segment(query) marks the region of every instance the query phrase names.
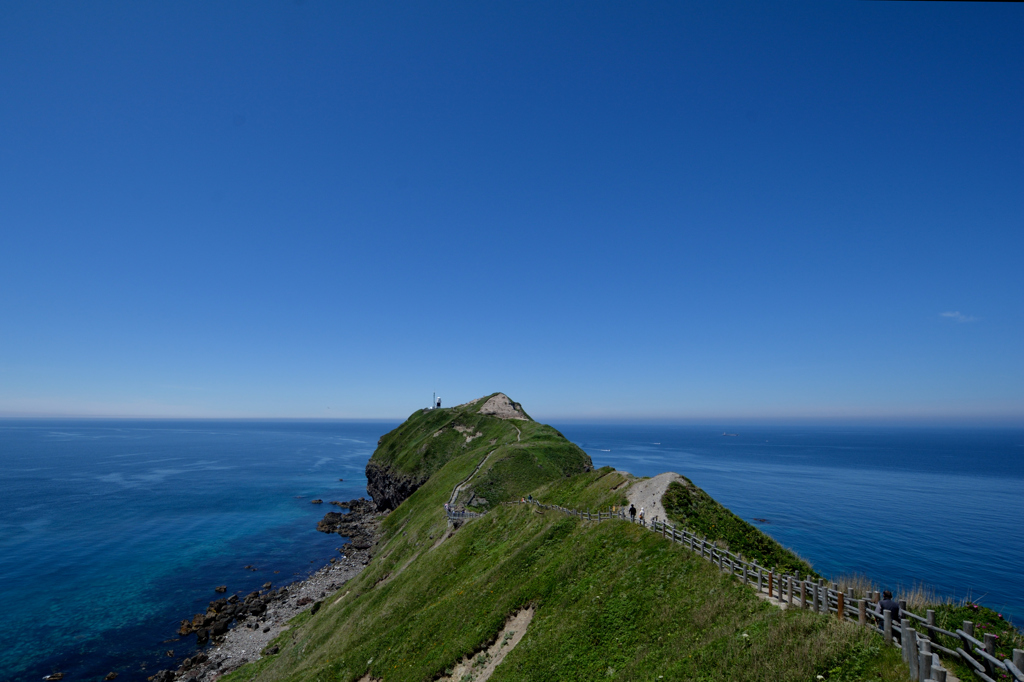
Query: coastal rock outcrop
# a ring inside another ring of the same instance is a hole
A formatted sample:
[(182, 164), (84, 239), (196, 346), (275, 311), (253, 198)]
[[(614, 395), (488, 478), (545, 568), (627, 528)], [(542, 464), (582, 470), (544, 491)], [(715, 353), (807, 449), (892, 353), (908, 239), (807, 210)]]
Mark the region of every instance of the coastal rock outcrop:
[(349, 509), (349, 513), (329, 512), (317, 523), (317, 530), (326, 533), (335, 533), (350, 538), (351, 542), (350, 547), (355, 550), (369, 550), (373, 545), (378, 532), (377, 524), (378, 518), (377, 508), (375, 502), (362, 498), (344, 502), (335, 502), (338, 507)]
[(367, 491), (380, 510), (385, 511), (393, 510), (407, 498), (426, 481), (429, 476), (415, 477), (393, 471), (389, 468), (372, 460), (366, 465)]

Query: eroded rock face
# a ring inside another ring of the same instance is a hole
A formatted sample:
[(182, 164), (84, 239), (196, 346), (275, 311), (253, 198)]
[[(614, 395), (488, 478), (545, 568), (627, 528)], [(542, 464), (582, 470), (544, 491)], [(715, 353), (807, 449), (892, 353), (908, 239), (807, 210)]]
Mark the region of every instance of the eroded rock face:
[(414, 478), (404, 474), (396, 474), (389, 469), (371, 460), (366, 467), (367, 490), (379, 510), (384, 511), (393, 510), (407, 498), (426, 481), (426, 478)]
[(529, 419), (522, 409), (521, 404), (513, 402), (504, 393), (498, 393), (484, 403), (478, 414), (494, 416), (501, 419), (510, 419), (527, 420)]

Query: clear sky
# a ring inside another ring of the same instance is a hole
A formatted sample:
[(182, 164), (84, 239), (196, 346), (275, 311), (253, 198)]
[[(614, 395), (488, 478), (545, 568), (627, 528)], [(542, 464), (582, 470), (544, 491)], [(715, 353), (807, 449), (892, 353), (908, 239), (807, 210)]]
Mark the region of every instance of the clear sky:
[(0, 414), (402, 418), (438, 392), (448, 405), (501, 389), (540, 418), (666, 418), (671, 419), (855, 417), (1024, 420), (1024, 4), (823, 1), (790, 3), (307, 2), (11, 2), (0, 4)]

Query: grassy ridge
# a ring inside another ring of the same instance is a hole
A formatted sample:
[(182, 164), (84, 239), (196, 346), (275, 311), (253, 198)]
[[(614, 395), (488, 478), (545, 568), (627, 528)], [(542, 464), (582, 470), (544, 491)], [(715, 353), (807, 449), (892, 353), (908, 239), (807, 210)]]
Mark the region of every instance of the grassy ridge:
[[(567, 440), (555, 428), (529, 420), (505, 420), (478, 413), (487, 396), (462, 407), (419, 411), (394, 430), (383, 436), (370, 461), (392, 472), (423, 482), (450, 462), (467, 456), (484, 465), (455, 502), (486, 509), (497, 503), (518, 498), (545, 483), (592, 469), (592, 462), (583, 450)], [(449, 491), (460, 481), (455, 481)]]
[[(235, 672), (229, 680), (357, 680), (368, 672), (387, 681), (433, 679), (492, 640), (508, 616), (530, 603), (538, 610), (524, 640), (496, 671), (492, 680), (656, 680), (660, 674), (666, 679), (721, 680), (809, 680), (819, 673), (831, 679), (903, 680), (896, 649), (878, 649), (878, 641), (859, 628), (806, 612), (778, 610), (686, 550), (640, 527), (623, 522), (585, 523), (556, 512), (539, 513), (535, 508), (517, 505), (497, 507), (485, 517), (470, 521), (435, 548), (447, 526), (434, 503), (443, 498), (445, 484), (431, 480), (388, 518), (388, 539), (380, 556), (358, 577), (280, 638), (281, 653)], [(454, 483), (465, 475), (455, 460), (439, 475)]]
[(754, 560), (766, 567), (776, 567), (785, 573), (799, 571), (802, 576), (819, 577), (808, 563), (770, 537), (742, 519), (713, 499), (704, 491), (685, 478), (687, 485), (676, 482), (671, 483), (662, 499), (662, 503), (670, 520), (707, 536), (709, 540), (722, 542), (732, 551)]

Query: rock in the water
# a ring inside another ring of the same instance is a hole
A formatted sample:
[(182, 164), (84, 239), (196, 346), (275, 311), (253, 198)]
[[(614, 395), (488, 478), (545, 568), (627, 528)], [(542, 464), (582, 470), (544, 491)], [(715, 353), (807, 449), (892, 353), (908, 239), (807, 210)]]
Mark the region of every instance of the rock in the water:
[(272, 587), (272, 583), (268, 581), (269, 582), (264, 583), (263, 585), (263, 589), (271, 589)]
[(322, 520), (317, 523), (317, 530), (321, 532), (330, 533), (334, 532), (337, 527), (341, 522), (343, 514), (337, 512), (328, 512)]
[(216, 587), (215, 588), (215, 592), (218, 593), (225, 593), (228, 587), (224, 586), (218, 586)]
[(49, 681), (53, 681), (62, 680), (65, 674), (61, 672), (57, 672), (44, 677), (43, 680)]
[(318, 498), (311, 500), (312, 505), (313, 504), (322, 504), (323, 502), (323, 500)]
[(105, 681), (115, 680), (118, 676), (118, 672), (109, 672), (104, 678)]

